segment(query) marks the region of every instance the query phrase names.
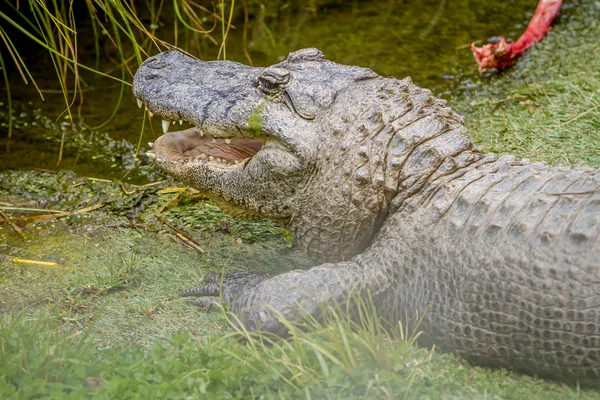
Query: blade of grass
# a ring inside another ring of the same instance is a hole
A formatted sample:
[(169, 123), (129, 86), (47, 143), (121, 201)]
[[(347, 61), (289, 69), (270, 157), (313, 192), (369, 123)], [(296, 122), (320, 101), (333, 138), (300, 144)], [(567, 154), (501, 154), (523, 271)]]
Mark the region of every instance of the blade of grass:
[(44, 48), (50, 53), (56, 55), (56, 56), (82, 68), (97, 74), (117, 81), (122, 82), (127, 85), (131, 86), (131, 83), (127, 82), (123, 82), (122, 79), (115, 77), (92, 68), (73, 60), (67, 56), (65, 56), (36, 37), (26, 30), (16, 22), (0, 10), (0, 17), (12, 25), (17, 29), (23, 33), (29, 38)]
[(249, 65), (253, 66), (253, 62), (251, 57), (248, 51), (247, 42), (247, 34), (249, 23), (249, 14), (248, 10), (247, 1), (246, 0), (242, 0), (242, 4), (244, 13), (244, 21), (242, 41), (242, 47), (244, 54), (246, 57), (249, 64)]
[[(73, 34), (77, 34), (75, 33), (77, 32), (68, 26), (62, 21), (55, 17), (54, 13), (49, 10), (46, 5), (46, 2), (41, 0), (37, 0), (34, 2), (38, 4), (40, 8), (44, 10), (44, 15), (46, 15), (56, 24), (60, 32), (60, 27), (61, 27), (69, 31)], [(58, 7), (58, 5), (55, 0), (53, 1), (55, 8), (56, 9), (58, 10), (63, 9)]]
[[(45, 12), (46, 8), (38, 2), (30, 2), (32, 8), (34, 17), (39, 27), (42, 32), (42, 36), (48, 46), (52, 48), (59, 48), (63, 51), (57, 53), (63, 54), (66, 58), (67, 56), (62, 52), (66, 52), (63, 42), (54, 37), (54, 31), (51, 22), (56, 20)], [(69, 101), (66, 79), (67, 72), (66, 67), (62, 58), (58, 58), (53, 54), (50, 55), (55, 68), (61, 88), (66, 106), (66, 111), (69, 117), (72, 122), (71, 107), (75, 98), (75, 93), (72, 101)], [(64, 149), (64, 140), (66, 132), (63, 128), (61, 131), (61, 140), (57, 164), (58, 166), (61, 162)], [(56, 25), (58, 31), (62, 33), (59, 25)], [(63, 35), (63, 38), (66, 42), (68, 39), (66, 35)], [(76, 55), (72, 52), (73, 57)], [(77, 59), (73, 58), (74, 61)]]
[[(143, 49), (138, 43), (135, 36), (131, 26), (130, 21), (135, 21), (135, 20), (128, 11), (124, 8), (122, 3), (116, 2), (114, 6), (119, 13), (126, 27), (127, 28), (125, 32), (129, 37), (132, 44), (138, 65), (143, 61), (141, 52)], [(119, 38), (118, 44), (119, 44), (118, 48), (121, 55), (121, 59), (125, 61), (125, 57), (123, 53), (123, 47)], [(115, 19), (114, 17), (111, 12), (111, 18)], [(148, 54), (143, 54), (146, 56)], [(117, 32), (115, 29), (115, 33)]]
[(137, 159), (139, 151), (140, 151), (141, 145), (143, 139), (143, 135), (145, 126), (145, 124), (147, 113), (144, 113), (143, 115), (141, 128), (139, 137), (138, 142), (136, 148), (135, 155), (136, 159)]
[(25, 22), (29, 25), (31, 29), (32, 29), (39, 35), (41, 35), (41, 33), (36, 25), (20, 11), (21, 10), (9, 1), (4, 1), (4, 3), (9, 5), (15, 13), (19, 15), (23, 20)]
[[(179, 21), (188, 29), (193, 32), (199, 33), (202, 34), (207, 34), (211, 32), (215, 29), (216, 25), (216, 21), (215, 20), (215, 25), (209, 30), (205, 30), (196, 28), (187, 23), (187, 22), (183, 17), (180, 11), (179, 6), (179, 2), (178, 0), (174, 0), (173, 3), (173, 8), (178, 20)], [(182, 6), (184, 6), (188, 3), (182, 1)]]
[(98, 70), (100, 61), (100, 45), (98, 27), (96, 22), (97, 18), (93, 4), (88, 0), (86, 4), (90, 18), (92, 22), (91, 24), (94, 37), (95, 61), (95, 69)]
[[(12, 136), (13, 126), (13, 111), (12, 98), (10, 89), (10, 85), (7, 72), (2, 54), (0, 51), (0, 65), (4, 77), (5, 85), (7, 93), (8, 117), (8, 136), (9, 140)], [(8, 147), (8, 142), (7, 145)]]
[(227, 38), (231, 24), (234, 10), (235, 0), (231, 0), (231, 6), (227, 23), (226, 28), (225, 27), (225, 2), (226, 1), (222, 0), (220, 4), (221, 8), (222, 24), (221, 22), (222, 28), (222, 37), (223, 35), (222, 43), (217, 56), (218, 60), (223, 53), (223, 60), (227, 60), (226, 53), (226, 44)]
[[(119, 53), (121, 58), (121, 81), (125, 83), (125, 64), (126, 66), (125, 56), (123, 52), (123, 48), (119, 31), (114, 23), (113, 25), (115, 38), (117, 43), (117, 49), (119, 49)], [(108, 124), (116, 115), (122, 103), (124, 95), (125, 84), (121, 83), (120, 87), (119, 96), (116, 104), (111, 114), (105, 121), (98, 125), (91, 129), (99, 129)], [(112, 19), (113, 17), (112, 13), (108, 16)], [(141, 58), (140, 61), (141, 64)]]

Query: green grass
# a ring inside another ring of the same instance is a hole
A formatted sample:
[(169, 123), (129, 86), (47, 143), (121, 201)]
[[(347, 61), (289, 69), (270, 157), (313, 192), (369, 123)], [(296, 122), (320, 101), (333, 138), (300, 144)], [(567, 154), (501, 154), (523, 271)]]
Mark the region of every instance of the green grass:
[(55, 320), (45, 318), (29, 319), (20, 314), (4, 315), (0, 324), (0, 394), (5, 398), (80, 398), (90, 396), (97, 398), (189, 398), (226, 399), (230, 398), (383, 399), (411, 398), (420, 399), (454, 398), (553, 399), (598, 399), (598, 393), (517, 375), (503, 370), (489, 370), (469, 366), (452, 355), (440, 355), (414, 346), (415, 333), (409, 334), (400, 326), (385, 331), (381, 329), (375, 313), (367, 303), (360, 302), (364, 316), (356, 323), (337, 309), (331, 309), (324, 323), (309, 321), (298, 327), (290, 325), (292, 336), (287, 340), (275, 340), (232, 327), (230, 333), (217, 336), (208, 334), (200, 336), (184, 332), (171, 335), (168, 339), (157, 341), (146, 349), (128, 344), (116, 345), (100, 351), (89, 344), (87, 332), (58, 326)]

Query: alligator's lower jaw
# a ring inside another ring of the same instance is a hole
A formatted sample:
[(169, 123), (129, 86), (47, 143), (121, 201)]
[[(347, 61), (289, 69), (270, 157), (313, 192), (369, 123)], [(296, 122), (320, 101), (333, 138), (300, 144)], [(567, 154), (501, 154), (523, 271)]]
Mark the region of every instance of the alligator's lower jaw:
[(253, 157), (260, 151), (264, 144), (264, 140), (258, 139), (237, 137), (227, 138), (215, 138), (204, 134), (199, 128), (191, 128), (185, 130), (173, 132), (167, 132), (155, 141), (153, 148), (154, 153), (149, 153), (150, 156), (164, 161), (177, 162), (175, 163), (193, 161), (199, 163), (221, 167), (243, 163)]

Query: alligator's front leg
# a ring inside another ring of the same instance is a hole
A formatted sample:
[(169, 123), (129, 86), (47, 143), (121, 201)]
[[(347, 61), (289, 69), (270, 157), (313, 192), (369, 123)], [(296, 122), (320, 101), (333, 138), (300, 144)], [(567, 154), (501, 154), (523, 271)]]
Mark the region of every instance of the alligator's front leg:
[(269, 278), (263, 275), (249, 274), (235, 274), (229, 275), (211, 274), (205, 278), (205, 284), (182, 292), (183, 296), (202, 296), (210, 302), (220, 295), (248, 329), (266, 331), (282, 336), (287, 336), (287, 328), (279, 321), (279, 315), (289, 321), (299, 321), (307, 314), (319, 319), (324, 306), (332, 303), (345, 304), (353, 293), (363, 293), (368, 290), (373, 297), (377, 297), (387, 289), (392, 280), (382, 272), (378, 275), (371, 270), (365, 275), (365, 268), (357, 263), (347, 262), (321, 264), (309, 270), (296, 270)]

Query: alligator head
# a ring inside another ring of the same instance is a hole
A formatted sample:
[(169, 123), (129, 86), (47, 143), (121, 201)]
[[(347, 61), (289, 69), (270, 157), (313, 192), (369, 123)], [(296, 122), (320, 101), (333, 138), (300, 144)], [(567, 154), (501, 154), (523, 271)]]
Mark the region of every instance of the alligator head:
[[(342, 65), (328, 61), (318, 49), (304, 49), (292, 53), (281, 63), (265, 68), (255, 68), (228, 61), (200, 61), (175, 51), (164, 52), (150, 58), (141, 65), (134, 78), (134, 95), (155, 115), (163, 119), (163, 130), (167, 130), (171, 121), (186, 121), (195, 127), (177, 132), (167, 132), (154, 143), (155, 164), (169, 174), (193, 187), (265, 216), (281, 220), (289, 226), (296, 239), (315, 259), (331, 261), (350, 257), (365, 249), (387, 213), (426, 181), (448, 157), (472, 147), (459, 118), (429, 91), (415, 87), (408, 78), (401, 81), (383, 78), (366, 68)], [(438, 145), (440, 140), (453, 145)]]

